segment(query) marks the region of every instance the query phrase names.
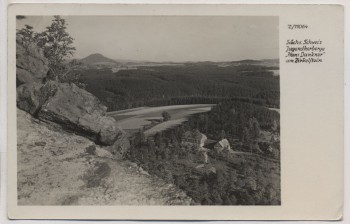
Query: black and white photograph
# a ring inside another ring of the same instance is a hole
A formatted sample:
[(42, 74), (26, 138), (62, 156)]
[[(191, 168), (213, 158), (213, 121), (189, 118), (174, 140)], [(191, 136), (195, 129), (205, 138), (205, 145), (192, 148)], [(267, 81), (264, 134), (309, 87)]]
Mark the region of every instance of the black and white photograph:
[(66, 206), (90, 205), (97, 206), (107, 205), (226, 206), (279, 206), (284, 203), (281, 199), (281, 182), (280, 111), (279, 16), (114, 16), (16, 15), (16, 94), (17, 116), (17, 204), (21, 206), (30, 205), (41, 206), (45, 205)]

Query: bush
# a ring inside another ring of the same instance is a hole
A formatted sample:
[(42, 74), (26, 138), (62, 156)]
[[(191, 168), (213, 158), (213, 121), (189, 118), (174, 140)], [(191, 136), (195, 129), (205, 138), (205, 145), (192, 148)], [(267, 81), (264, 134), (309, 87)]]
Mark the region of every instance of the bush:
[(171, 116), (167, 111), (163, 111), (162, 113), (163, 121), (167, 121), (171, 119)]

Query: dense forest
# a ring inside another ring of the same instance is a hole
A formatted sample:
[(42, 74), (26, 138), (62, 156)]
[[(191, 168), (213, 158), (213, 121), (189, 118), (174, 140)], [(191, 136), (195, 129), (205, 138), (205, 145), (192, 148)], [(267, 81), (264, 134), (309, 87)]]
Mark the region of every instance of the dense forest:
[(251, 103), (244, 103), (234, 100), (226, 100), (214, 106), (209, 113), (203, 113), (189, 118), (189, 122), (190, 126), (199, 130), (206, 135), (215, 139), (219, 137), (222, 131), (225, 131), (226, 135), (230, 136), (234, 136), (242, 141), (244, 137), (244, 129), (250, 118), (255, 118), (259, 124), (260, 128), (271, 132), (275, 125), (275, 131), (279, 131), (280, 114), (278, 112), (270, 110), (264, 107)]
[(251, 102), (261, 105), (279, 108), (279, 76), (274, 76), (271, 70), (279, 68), (247, 64), (227, 66), (223, 67), (210, 62), (206, 63), (186, 63), (182, 65), (143, 66), (133, 69), (120, 70), (116, 72), (112, 72), (111, 68), (92, 68), (74, 71), (81, 74), (79, 81), (85, 84), (87, 90), (95, 95), (112, 111), (143, 106), (159, 106), (180, 104), (217, 103), (225, 99), (234, 99), (243, 102)]
[[(280, 184), (279, 141), (267, 144), (272, 146), (278, 154), (272, 154), (262, 146), (260, 152), (247, 150), (252, 141), (259, 141), (259, 138), (255, 140), (244, 139), (244, 129), (249, 127), (249, 119), (255, 122), (260, 131), (279, 132), (279, 125), (274, 121), (279, 121), (279, 113), (251, 104), (232, 101), (225, 101), (217, 105), (209, 112), (192, 116), (189, 121), (175, 128), (158, 133), (153, 137), (146, 138), (141, 129), (132, 140), (132, 146), (127, 158), (137, 163), (150, 173), (160, 177), (184, 190), (197, 204), (208, 205), (275, 205), (280, 204)], [(217, 152), (209, 146), (209, 164), (203, 164), (203, 154), (199, 151), (197, 145), (184, 141), (184, 134), (189, 131), (207, 133), (210, 139), (214, 142), (226, 137), (232, 144), (235, 151), (240, 153)], [(234, 144), (235, 140), (243, 144)], [(265, 124), (260, 127), (260, 123)]]

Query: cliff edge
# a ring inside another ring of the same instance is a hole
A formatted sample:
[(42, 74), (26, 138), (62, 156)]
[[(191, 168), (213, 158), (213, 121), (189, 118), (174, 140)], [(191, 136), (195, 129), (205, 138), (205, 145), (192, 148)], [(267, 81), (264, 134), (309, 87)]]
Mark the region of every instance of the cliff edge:
[[(156, 177), (150, 176), (135, 164), (115, 157), (102, 147), (95, 144), (87, 138), (67, 132), (59, 127), (46, 123), (34, 118), (30, 114), (18, 109), (17, 113), (18, 137), (17, 147), (18, 171), (18, 205), (25, 205), (189, 205), (191, 200), (184, 192)], [(94, 153), (88, 150), (94, 147)]]
[(106, 114), (107, 108), (92, 94), (72, 83), (64, 83), (48, 78), (49, 69), (48, 62), (43, 53), (35, 44), (29, 43), (25, 44), (17, 34), (16, 70), (17, 104), (17, 177), (18, 205), (177, 205), (190, 204), (191, 200), (183, 192), (159, 179), (151, 176), (135, 164), (119, 158), (130, 149), (130, 143), (124, 131), (119, 127), (114, 119)]

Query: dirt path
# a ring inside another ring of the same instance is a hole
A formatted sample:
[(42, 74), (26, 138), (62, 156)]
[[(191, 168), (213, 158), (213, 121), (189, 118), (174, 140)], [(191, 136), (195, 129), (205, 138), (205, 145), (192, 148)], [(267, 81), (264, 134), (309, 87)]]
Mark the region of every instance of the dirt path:
[(136, 164), (118, 159), (112, 159), (108, 152), (97, 146), (97, 152), (98, 156), (85, 153), (85, 148), (94, 144), (86, 138), (65, 132), (59, 128), (46, 124), (35, 119), (23, 111), (17, 110), (18, 134), (17, 150), (18, 170), (18, 205), (25, 205), (177, 205), (190, 204), (191, 200), (181, 191), (158, 178), (150, 176), (139, 170)]

